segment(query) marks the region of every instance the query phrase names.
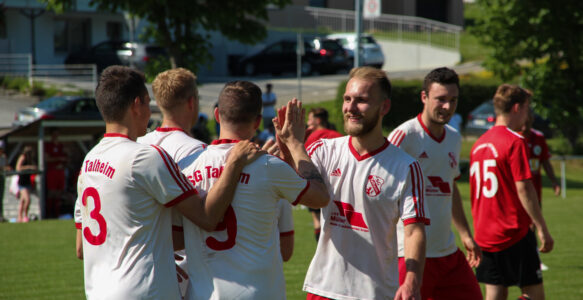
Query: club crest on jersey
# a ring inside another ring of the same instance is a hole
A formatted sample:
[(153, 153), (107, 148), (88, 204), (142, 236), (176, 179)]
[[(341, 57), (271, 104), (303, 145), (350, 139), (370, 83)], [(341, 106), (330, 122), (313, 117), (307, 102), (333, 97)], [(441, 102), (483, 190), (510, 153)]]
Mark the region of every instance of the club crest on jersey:
[(455, 168), (457, 165), (458, 164), (455, 156), (453, 152), (449, 152), (448, 154), (450, 161), (449, 160), (450, 166), (451, 168)]
[(366, 191), (367, 195), (371, 197), (375, 197), (381, 193), (381, 189), (384, 182), (384, 180), (377, 176), (373, 175), (369, 175), (367, 180)]

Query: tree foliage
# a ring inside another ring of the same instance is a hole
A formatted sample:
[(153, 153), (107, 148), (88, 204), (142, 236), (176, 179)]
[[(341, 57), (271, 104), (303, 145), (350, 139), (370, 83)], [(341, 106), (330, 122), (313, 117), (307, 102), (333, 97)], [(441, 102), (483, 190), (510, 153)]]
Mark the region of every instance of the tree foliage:
[(550, 119), (555, 126), (569, 141), (571, 146), (575, 147), (579, 133), (583, 128), (581, 117), (583, 113), (583, 1), (573, 0), (478, 0), (477, 4), (481, 11), (471, 32), (479, 38), (481, 42), (493, 50), (485, 62), (486, 67), (504, 80), (509, 80), (518, 76), (522, 85), (532, 90), (534, 107), (537, 112)]
[[(147, 39), (152, 39), (169, 50), (172, 67), (186, 67), (192, 70), (197, 70), (200, 65), (209, 63), (213, 58), (210, 52), (209, 32), (218, 31), (227, 38), (245, 43), (257, 43), (266, 37), (266, 30), (263, 22), (267, 20), (267, 5), (282, 7), (290, 2), (290, 0), (133, 0), (91, 0), (90, 4), (102, 10), (108, 10), (114, 12), (124, 11), (148, 21), (149, 25), (143, 36)], [(47, 8), (52, 9), (58, 13), (71, 9), (74, 0), (41, 0), (47, 3)]]

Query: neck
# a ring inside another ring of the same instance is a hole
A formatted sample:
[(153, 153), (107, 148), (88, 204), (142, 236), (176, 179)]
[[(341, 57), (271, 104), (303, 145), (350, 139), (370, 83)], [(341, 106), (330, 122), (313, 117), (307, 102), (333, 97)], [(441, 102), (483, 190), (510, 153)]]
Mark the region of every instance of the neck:
[(255, 130), (252, 125), (228, 125), (221, 123), (220, 128), (220, 134), (219, 139), (245, 140), (252, 139), (255, 134)]
[(426, 114), (421, 114), (421, 118), (424, 124), (432, 135), (437, 139), (441, 138), (445, 131), (444, 126), (445, 128), (445, 125), (439, 124), (432, 122)]
[(120, 134), (128, 136), (131, 140), (136, 141), (136, 140), (138, 136), (137, 132), (134, 130), (129, 126), (119, 123), (106, 123), (106, 133), (110, 133)]
[(360, 136), (352, 136), (352, 145), (354, 148), (360, 155), (364, 155), (371, 152), (376, 150), (382, 146), (386, 142), (386, 138), (382, 134), (382, 130), (374, 128), (376, 129), (364, 135)]
[(189, 131), (192, 126), (190, 126), (190, 122), (164, 118), (162, 123), (160, 126), (163, 128), (179, 128), (185, 131), (185, 132), (189, 132)]
[(522, 124), (514, 124), (517, 123), (513, 120), (516, 118), (512, 118), (512, 116), (508, 114), (503, 114), (505, 115), (497, 115), (496, 117), (496, 121), (494, 125), (495, 126), (504, 126), (514, 131), (520, 131), (520, 128)]

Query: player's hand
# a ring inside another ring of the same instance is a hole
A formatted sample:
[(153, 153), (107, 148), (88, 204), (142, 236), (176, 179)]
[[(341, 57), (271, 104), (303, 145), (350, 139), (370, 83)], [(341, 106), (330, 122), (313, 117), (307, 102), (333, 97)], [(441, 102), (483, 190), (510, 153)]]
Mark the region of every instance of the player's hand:
[(278, 136), (282, 143), (288, 145), (295, 142), (300, 143), (302, 146), (305, 136), (305, 111), (302, 107), (302, 103), (295, 98), (294, 98), (288, 102), (286, 107), (284, 107), (278, 110), (278, 117), (274, 119), (274, 126), (276, 131), (276, 135)]
[(557, 196), (559, 196), (561, 192), (561, 188), (560, 185), (556, 184), (553, 185), (554, 193)]
[(177, 265), (176, 264), (177, 279), (180, 284), (183, 280), (188, 280), (189, 277), (186, 271), (181, 268)]
[(481, 248), (480, 248), (472, 237), (468, 237), (461, 242), (463, 243), (466, 250), (466, 258), (470, 267), (474, 268), (478, 267), (481, 262), (482, 256), (482, 252)]
[(399, 287), (396, 294), (395, 295), (394, 300), (421, 300), (421, 296), (420, 292), (419, 285), (413, 282), (405, 280), (405, 282), (401, 285)]
[(538, 229), (537, 231), (541, 244), (538, 250), (542, 253), (546, 253), (551, 252), (554, 246), (554, 241), (550, 234), (547, 230), (542, 230)]
[(257, 144), (251, 142), (246, 140), (242, 140), (237, 143), (230, 152), (227, 159), (227, 163), (235, 163), (240, 164), (244, 166), (256, 160), (257, 158), (266, 153), (266, 152), (260, 149)]
[(266, 151), (267, 153), (275, 156), (279, 156), (280, 151), (278, 145), (275, 140), (271, 139), (267, 141), (266, 141), (262, 147), (262, 150)]

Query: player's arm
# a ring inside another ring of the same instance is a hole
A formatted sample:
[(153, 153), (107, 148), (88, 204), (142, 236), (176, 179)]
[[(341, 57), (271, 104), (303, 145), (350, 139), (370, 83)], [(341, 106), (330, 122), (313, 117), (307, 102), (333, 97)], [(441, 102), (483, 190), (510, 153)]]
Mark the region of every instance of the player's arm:
[(173, 228), (172, 233), (173, 247), (174, 251), (176, 251), (181, 250), (185, 248), (184, 239), (184, 235), (182, 230), (174, 230)]
[(204, 200), (198, 195), (193, 195), (175, 205), (177, 210), (187, 218), (194, 223), (205, 230), (210, 231), (214, 230), (224, 215), (225, 211), (231, 203), (243, 167), (258, 158), (264, 151), (259, 150), (256, 145), (248, 141), (239, 141), (229, 154), (223, 172), (217, 181), (213, 186)]
[(292, 233), (293, 234), (288, 234), (281, 236), (280, 234), (280, 250), (283, 261), (286, 262), (290, 259), (293, 253), (294, 247), (294, 234)]
[(452, 206), (452, 221), (458, 232), (461, 240), (466, 250), (466, 257), (471, 268), (477, 267), (480, 264), (482, 256), (482, 251), (473, 238), (463, 208), (461, 196), (458, 188), (456, 182), (453, 183)]
[(521, 204), (535, 225), (541, 244), (539, 248), (540, 252), (549, 252), (553, 249), (554, 241), (549, 232), (540, 207), (535, 189), (530, 179), (515, 182), (516, 187)]
[(400, 300), (401, 299), (421, 299), (420, 292), (420, 288), (422, 280), (425, 261), (426, 242), (425, 229), (425, 225), (422, 223), (411, 223), (404, 226), (404, 242), (406, 273), (404, 282), (399, 288), (394, 299)]
[(301, 103), (295, 98), (288, 102), (287, 106), (278, 110), (278, 117), (274, 119), (274, 127), (275, 127), (280, 150), (282, 153), (282, 158), (295, 169), (297, 173), (309, 182), (309, 187), (302, 196), (299, 203), (314, 208), (318, 208), (325, 207), (329, 201), (329, 196), (327, 188), (321, 175), (311, 160), (304, 147), (305, 127), (305, 111), (302, 107)]
[(548, 176), (552, 183), (554, 192), (557, 196), (559, 195), (561, 191), (561, 187), (559, 184), (554, 172), (553, 168), (548, 159), (542, 161), (542, 165), (545, 171), (547, 176)]
[(78, 229), (80, 228), (76, 229), (76, 255), (79, 259), (83, 260), (83, 254), (82, 235), (82, 229)]

